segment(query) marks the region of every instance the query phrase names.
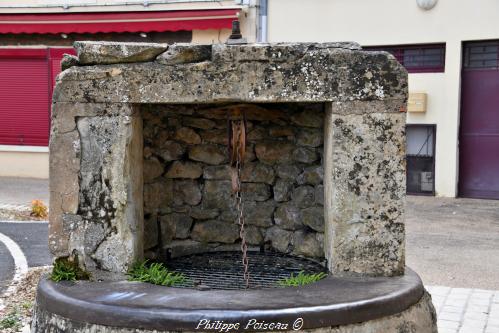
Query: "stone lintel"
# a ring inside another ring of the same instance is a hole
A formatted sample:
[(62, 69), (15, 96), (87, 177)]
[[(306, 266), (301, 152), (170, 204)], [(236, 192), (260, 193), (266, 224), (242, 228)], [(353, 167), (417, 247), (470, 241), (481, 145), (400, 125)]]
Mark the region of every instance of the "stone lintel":
[(340, 104), (330, 104), (326, 109), (324, 162), (326, 238), (325, 250), (329, 268), (333, 273), (338, 275), (359, 274), (377, 276), (388, 276), (404, 274), (404, 216), (405, 194), (405, 113), (367, 113), (362, 110), (369, 110), (373, 102), (354, 102)]
[(109, 65), (104, 61), (94, 66), (74, 66), (60, 74), (54, 96), (55, 102), (130, 103), (166, 103), (171, 104), (190, 103), (245, 102), (253, 103), (266, 102), (322, 102), (355, 100), (359, 101), (405, 99), (407, 92), (407, 75), (405, 70), (389, 53), (361, 51), (353, 44), (290, 44), (229, 46), (224, 44), (212, 45), (211, 58), (206, 53), (206, 48), (184, 46), (176, 48), (176, 54), (162, 54), (156, 61)]

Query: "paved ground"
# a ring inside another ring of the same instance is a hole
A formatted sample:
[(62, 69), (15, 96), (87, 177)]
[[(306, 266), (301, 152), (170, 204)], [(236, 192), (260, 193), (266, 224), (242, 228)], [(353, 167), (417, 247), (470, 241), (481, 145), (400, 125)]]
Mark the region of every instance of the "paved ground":
[[(25, 222), (19, 223), (0, 222), (0, 232), (15, 241), (24, 253), (27, 259), (28, 267), (34, 267), (50, 265), (52, 261), (48, 248), (47, 242), (48, 236), (48, 227), (47, 223), (40, 222), (30, 223)], [(14, 272), (14, 261), (4, 245), (0, 241), (0, 294), (9, 284)]]
[(426, 285), (440, 285), (452, 287), (477, 288), (495, 290), (499, 290), (499, 201), (464, 199), (451, 199), (428, 197), (416, 197), (412, 196), (408, 198), (406, 225), (407, 231), (407, 264), (420, 274)]
[(431, 294), (437, 313), (439, 333), (499, 333), (499, 291), (492, 291), (480, 289), (473, 289), (453, 288), (437, 286), (426, 287)]
[(49, 197), (48, 180), (44, 180), (23, 178), (0, 177), (0, 206), (16, 205), (30, 205), (31, 201), (37, 199), (41, 200), (48, 205)]
[(14, 261), (9, 252), (4, 244), (0, 242), (0, 296), (3, 291), (7, 289), (14, 275), (15, 266), (14, 265)]

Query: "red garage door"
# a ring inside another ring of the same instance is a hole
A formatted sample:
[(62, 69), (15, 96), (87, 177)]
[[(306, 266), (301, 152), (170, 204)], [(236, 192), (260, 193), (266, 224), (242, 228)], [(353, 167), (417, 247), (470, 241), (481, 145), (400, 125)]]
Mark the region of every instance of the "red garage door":
[(72, 53), (72, 49), (0, 49), (0, 145), (15, 145), (48, 146), (50, 119), (50, 104), (53, 82), (60, 69), (60, 61), (62, 57), (62, 50), (67, 53)]
[(499, 41), (466, 43), (464, 47), (464, 57), (462, 77), (462, 97), (460, 131), (460, 159), (459, 182), (459, 194), (464, 197), (479, 198), (499, 199)]
[(48, 142), (49, 120), (49, 78), (46, 48), (37, 50), (3, 50), (0, 59), (0, 144), (46, 146)]

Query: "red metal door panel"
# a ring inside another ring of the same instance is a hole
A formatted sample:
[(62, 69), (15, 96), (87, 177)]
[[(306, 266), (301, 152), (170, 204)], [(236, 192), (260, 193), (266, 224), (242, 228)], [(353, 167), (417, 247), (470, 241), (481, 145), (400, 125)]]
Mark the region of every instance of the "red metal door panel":
[[(23, 55), (17, 56), (10, 56), (4, 52), (0, 54), (0, 144), (46, 146), (48, 145), (49, 127), (49, 71), (47, 61), (46, 49), (40, 50), (31, 50)], [(13, 52), (20, 52), (18, 49)]]
[(499, 69), (482, 69), (466, 70), (462, 72), (462, 94), (460, 136), (460, 146), (459, 194), (464, 197), (479, 198), (499, 199)]

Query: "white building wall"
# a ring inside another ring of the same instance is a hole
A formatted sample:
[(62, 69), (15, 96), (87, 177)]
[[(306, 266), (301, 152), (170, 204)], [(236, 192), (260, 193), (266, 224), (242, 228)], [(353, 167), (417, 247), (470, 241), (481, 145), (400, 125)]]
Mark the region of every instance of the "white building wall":
[(323, 42), (330, 41), (355, 41), (365, 46), (441, 43), (446, 43), (446, 64), (445, 73), (409, 74), (409, 88), (411, 92), (428, 92), (428, 109), (426, 114), (408, 114), (408, 123), (429, 124), (437, 124), (436, 145), (436, 163), (435, 186), (437, 195), (453, 197), (457, 195), (458, 163), (458, 142), (460, 91), (461, 53), (462, 41), (493, 39), (499, 39), (499, 0), (440, 0), (432, 10), (426, 11), (419, 8), (414, 0), (269, 0), (269, 8), (268, 37), (270, 42), (294, 41), (298, 42), (309, 41)]

